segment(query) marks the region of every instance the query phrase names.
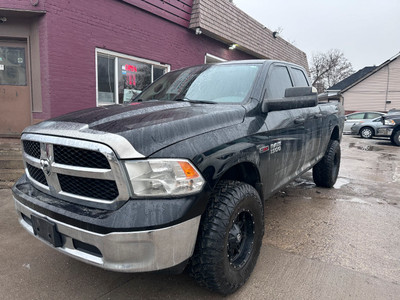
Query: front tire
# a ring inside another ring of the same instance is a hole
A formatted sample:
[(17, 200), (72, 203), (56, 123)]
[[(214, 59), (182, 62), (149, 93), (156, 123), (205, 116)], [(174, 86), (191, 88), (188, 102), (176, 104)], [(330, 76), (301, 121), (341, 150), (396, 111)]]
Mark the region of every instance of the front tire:
[(226, 295), (235, 292), (247, 281), (255, 265), (260, 252), (264, 230), (264, 223), (263, 206), (258, 193), (253, 187), (246, 183), (235, 181), (223, 181), (218, 184), (209, 201), (208, 206), (202, 218), (195, 250), (191, 264), (191, 274), (199, 284), (219, 293)]
[(321, 161), (316, 164), (313, 168), (313, 179), (316, 185), (320, 187), (332, 188), (336, 182), (338, 175), (340, 167), (341, 153), (340, 145), (339, 141), (335, 140), (330, 140), (329, 144), (325, 154)]
[(392, 135), (391, 140), (391, 141), (394, 145), (399, 146), (400, 146), (400, 130), (398, 130)]
[(374, 135), (374, 130), (370, 127), (365, 127), (360, 130), (360, 135), (362, 138), (371, 139)]

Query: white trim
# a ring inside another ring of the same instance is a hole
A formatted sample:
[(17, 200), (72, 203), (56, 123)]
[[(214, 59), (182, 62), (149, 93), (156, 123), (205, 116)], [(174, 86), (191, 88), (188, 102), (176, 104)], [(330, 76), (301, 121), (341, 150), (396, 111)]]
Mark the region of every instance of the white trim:
[(207, 53), (206, 54), (204, 59), (204, 63), (207, 64), (207, 58), (209, 58), (219, 62), (223, 62), (227, 61), (227, 60), (220, 57), (218, 57), (214, 55)]
[(141, 58), (124, 54), (117, 52), (99, 48), (95, 48), (95, 65), (96, 87), (96, 106), (110, 105), (112, 103), (99, 103), (98, 96), (98, 54), (101, 54), (114, 57), (114, 72), (115, 70), (114, 87), (115, 91), (114, 96), (114, 104), (118, 104), (118, 62), (119, 58), (127, 59), (143, 63), (150, 64), (152, 72), (151, 77), (151, 83), (154, 80), (153, 75), (153, 66), (164, 68), (166, 71), (166, 73), (170, 71), (170, 64), (163, 64), (159, 62)]

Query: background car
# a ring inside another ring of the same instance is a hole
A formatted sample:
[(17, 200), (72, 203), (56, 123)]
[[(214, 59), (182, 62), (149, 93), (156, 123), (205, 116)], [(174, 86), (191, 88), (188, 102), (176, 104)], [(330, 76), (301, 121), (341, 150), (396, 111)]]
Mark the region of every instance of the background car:
[(383, 115), (384, 115), (384, 113), (378, 112), (355, 112), (357, 113), (352, 113), (345, 116), (346, 117), (344, 125), (344, 129), (343, 133), (347, 134), (351, 134), (351, 129), (353, 125), (360, 122), (361, 121), (365, 121), (374, 119)]
[(371, 120), (367, 120), (365, 121), (363, 120), (356, 123), (351, 127), (351, 134), (355, 135), (359, 135), (363, 138), (371, 139), (376, 133), (378, 128), (383, 126), (382, 120), (381, 116), (376, 118)]

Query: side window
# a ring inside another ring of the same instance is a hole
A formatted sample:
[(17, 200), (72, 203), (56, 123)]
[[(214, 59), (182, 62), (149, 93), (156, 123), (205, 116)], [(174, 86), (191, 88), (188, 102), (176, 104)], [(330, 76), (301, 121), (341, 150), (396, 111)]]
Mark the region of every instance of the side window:
[(291, 68), (293, 77), (294, 83), (296, 87), (304, 87), (309, 86), (307, 79), (303, 71), (299, 69), (295, 68)]
[(380, 114), (374, 113), (366, 113), (364, 118), (367, 119), (371, 119), (376, 118), (380, 116)]
[(267, 80), (268, 80), (267, 87), (267, 92), (268, 98), (272, 99), (276, 99), (283, 98), (285, 93), (286, 88), (288, 88), (293, 87), (293, 86), (289, 73), (288, 69), (284, 66), (274, 66)]
[(363, 119), (364, 117), (364, 113), (356, 113), (358, 114), (354, 114), (347, 117), (348, 120), (350, 120)]

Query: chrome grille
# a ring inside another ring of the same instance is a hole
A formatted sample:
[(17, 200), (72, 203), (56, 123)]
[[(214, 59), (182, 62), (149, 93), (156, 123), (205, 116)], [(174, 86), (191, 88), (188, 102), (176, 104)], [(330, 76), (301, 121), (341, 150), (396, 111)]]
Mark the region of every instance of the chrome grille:
[(23, 146), (24, 152), (31, 156), (39, 159), (40, 157), (40, 144), (39, 142), (31, 141), (23, 141)]
[(109, 163), (106, 157), (102, 154), (98, 152), (82, 149), (71, 147), (64, 146), (60, 145), (54, 145), (53, 150), (54, 148), (54, 161), (57, 163), (68, 165), (84, 167), (95, 168), (99, 168), (110, 169)]
[(55, 197), (84, 205), (101, 208), (110, 208), (121, 205), (123, 201), (129, 199), (129, 192), (125, 180), (123, 169), (113, 151), (107, 146), (94, 142), (84, 141), (65, 138), (32, 134), (25, 134), (22, 136), (23, 154), (26, 174), (34, 186), (40, 190)]
[(87, 197), (91, 197), (93, 198), (111, 200), (115, 199), (118, 195), (118, 190), (116, 185), (114, 181), (88, 178), (84, 178), (59, 174), (58, 173), (58, 177), (60, 184), (62, 190), (69, 193)]
[(40, 169), (33, 166), (29, 164), (27, 164), (27, 168), (29, 173), (32, 178), (42, 184), (47, 186), (47, 183), (46, 178), (44, 172)]

